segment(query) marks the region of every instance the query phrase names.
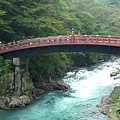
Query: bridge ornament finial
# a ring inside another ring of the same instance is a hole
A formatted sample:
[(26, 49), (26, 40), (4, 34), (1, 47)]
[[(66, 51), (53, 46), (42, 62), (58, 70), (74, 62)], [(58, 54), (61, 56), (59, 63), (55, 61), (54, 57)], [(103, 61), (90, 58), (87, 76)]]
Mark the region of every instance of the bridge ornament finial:
[(78, 30), (78, 36), (82, 35), (80, 34), (80, 30)]
[(72, 28), (72, 34), (74, 34), (74, 28)]
[(75, 36), (74, 33), (74, 28), (72, 28), (71, 39), (72, 41), (70, 42), (74, 43)]

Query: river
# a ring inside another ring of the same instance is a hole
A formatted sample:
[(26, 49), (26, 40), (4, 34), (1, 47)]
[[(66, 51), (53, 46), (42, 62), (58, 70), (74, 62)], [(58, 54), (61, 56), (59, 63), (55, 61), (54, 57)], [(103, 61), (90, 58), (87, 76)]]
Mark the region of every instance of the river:
[(76, 71), (68, 72), (66, 77), (60, 78), (61, 79), (62, 79), (71, 86), (71, 90), (67, 91), (56, 91), (45, 94), (39, 97), (39, 100), (34, 101), (33, 104), (29, 105), (26, 107), (21, 109), (13, 110), (4, 110), (0, 111), (0, 120), (109, 120), (111, 119), (106, 116), (105, 116), (99, 112), (96, 106), (100, 101), (102, 96), (109, 94), (113, 89), (114, 86), (120, 85), (120, 79), (114, 80), (110, 77), (110, 73), (115, 70), (116, 70), (117, 67), (120, 67), (119, 63), (120, 59), (116, 59), (114, 62), (108, 61), (110, 62), (105, 62), (92, 66), (80, 68), (77, 69), (77, 73)]

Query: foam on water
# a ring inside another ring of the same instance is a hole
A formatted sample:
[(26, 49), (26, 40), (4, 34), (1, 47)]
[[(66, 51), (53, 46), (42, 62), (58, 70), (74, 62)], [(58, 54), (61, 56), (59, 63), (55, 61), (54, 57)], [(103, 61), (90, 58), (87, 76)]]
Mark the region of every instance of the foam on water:
[(0, 111), (0, 120), (109, 120), (109, 118), (103, 115), (97, 110), (96, 106), (100, 101), (102, 96), (107, 94), (111, 92), (114, 86), (119, 85), (120, 85), (120, 79), (114, 80), (110, 77), (110, 73), (120, 66), (118, 63), (119, 59), (118, 58), (117, 62), (107, 62), (93, 66), (81, 68), (75, 71), (69, 72), (67, 74), (63, 79), (66, 83), (70, 84), (71, 88), (71, 90), (67, 91), (57, 91), (48, 93), (41, 96), (40, 95), (40, 99), (34, 102), (30, 105), (22, 109), (18, 110), (6, 110)]

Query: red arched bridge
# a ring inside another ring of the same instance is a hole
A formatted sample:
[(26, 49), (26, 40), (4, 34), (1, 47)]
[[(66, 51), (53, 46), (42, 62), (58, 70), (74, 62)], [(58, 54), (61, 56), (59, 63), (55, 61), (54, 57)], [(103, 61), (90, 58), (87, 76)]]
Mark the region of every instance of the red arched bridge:
[(116, 36), (112, 36), (94, 35), (79, 35), (81, 34), (75, 35), (73, 32), (71, 35), (63, 36), (52, 36), (39, 38), (35, 38), (24, 40), (19, 41), (15, 42), (12, 42), (5, 44), (0, 43), (0, 55), (6, 58), (24, 57), (29, 56), (38, 55), (38, 54), (54, 52), (96, 52), (110, 54), (120, 55), (120, 37)]

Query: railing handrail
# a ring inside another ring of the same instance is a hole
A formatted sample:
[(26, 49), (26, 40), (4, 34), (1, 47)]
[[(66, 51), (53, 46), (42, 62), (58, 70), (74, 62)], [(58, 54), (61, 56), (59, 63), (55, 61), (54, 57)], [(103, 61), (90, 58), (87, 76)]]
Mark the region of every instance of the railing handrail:
[(37, 38), (33, 38), (19, 41), (7, 43), (8, 44), (2, 44), (1, 42), (0, 47), (0, 54), (13, 51), (18, 50), (30, 48), (36, 47), (47, 46), (53, 45), (70, 44), (84, 44), (88, 45), (86, 44), (102, 45), (112, 46), (116, 46), (120, 47), (120, 36), (112, 36), (96, 35), (78, 35), (70, 34), (72, 35), (56, 36), (52, 36)]

